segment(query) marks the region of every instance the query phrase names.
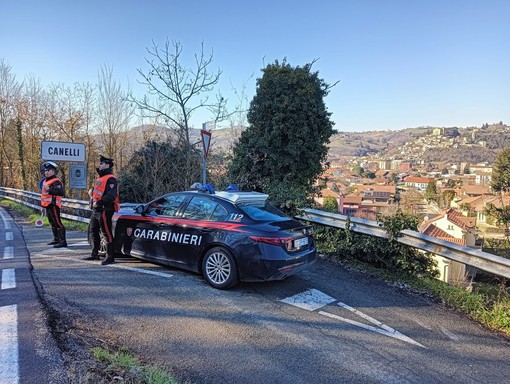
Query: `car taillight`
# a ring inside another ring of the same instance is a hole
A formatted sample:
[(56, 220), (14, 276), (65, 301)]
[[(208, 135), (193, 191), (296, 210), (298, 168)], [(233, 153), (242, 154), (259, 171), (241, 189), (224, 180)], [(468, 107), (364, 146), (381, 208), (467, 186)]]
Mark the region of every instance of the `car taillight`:
[[(250, 236), (251, 239), (258, 242), (261, 242), (273, 245), (285, 247), (286, 251), (293, 251), (298, 249), (303, 246), (308, 244), (308, 240), (305, 244), (296, 247), (296, 238), (290, 237), (268, 237)], [(308, 239), (306, 238), (300, 238), (303, 239)]]
[(292, 237), (268, 237), (250, 236), (251, 239), (258, 242), (261, 242), (273, 245), (282, 246), (286, 245), (287, 243), (292, 241)]

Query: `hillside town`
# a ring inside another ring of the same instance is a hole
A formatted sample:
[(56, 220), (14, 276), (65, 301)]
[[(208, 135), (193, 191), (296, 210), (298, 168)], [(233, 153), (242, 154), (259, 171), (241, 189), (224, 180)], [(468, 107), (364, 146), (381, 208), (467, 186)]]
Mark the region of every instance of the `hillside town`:
[[(333, 160), (320, 181), (321, 195), (315, 199), (320, 206), (328, 199), (334, 199), (338, 206), (338, 212), (342, 214), (376, 221), (379, 215), (394, 211), (399, 208), (418, 215), (421, 220), (419, 231), (427, 235), (468, 247), (483, 248), (488, 242), (501, 240), (508, 234), (508, 230), (497, 225), (493, 217), (487, 214), (486, 209), (490, 204), (497, 207), (510, 205), (510, 196), (504, 196), (491, 190), (492, 165), (487, 162), (480, 163), (458, 162), (428, 162), (423, 160), (425, 151), (429, 148), (440, 148), (445, 151), (461, 147), (483, 147), (487, 145), (484, 141), (477, 142), (475, 135), (469, 140), (444, 128), (430, 129), (429, 133), (401, 146), (389, 156), (384, 153), (359, 157), (346, 157), (340, 160)], [(443, 280), (449, 281), (465, 277), (467, 272), (464, 266), (442, 259), (437, 262)]]

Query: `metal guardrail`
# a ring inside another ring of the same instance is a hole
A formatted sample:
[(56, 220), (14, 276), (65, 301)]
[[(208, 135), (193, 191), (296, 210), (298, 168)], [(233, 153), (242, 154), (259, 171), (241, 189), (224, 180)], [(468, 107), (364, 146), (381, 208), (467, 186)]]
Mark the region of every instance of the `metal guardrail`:
[[(411, 230), (403, 230), (396, 240), (400, 243), (450, 259), (479, 269), (500, 276), (510, 279), (510, 260), (502, 257), (471, 248), (462, 246), (451, 242), (445, 241)], [(349, 230), (358, 233), (388, 239), (388, 234), (381, 223), (313, 209), (302, 209), (303, 214), (296, 216), (296, 218), (345, 230), (349, 221)], [(61, 216), (71, 220), (88, 223), (92, 211), (89, 207), (89, 201), (69, 199), (64, 198)], [(0, 187), (0, 196), (13, 201), (19, 202), (36, 210), (40, 210), (40, 194), (11, 188)]]
[[(63, 198), (62, 203), (61, 217), (75, 221), (88, 223), (92, 212), (89, 206), (89, 201), (77, 200), (73, 199)], [(4, 187), (0, 187), (0, 196), (13, 201), (20, 203), (33, 209), (39, 211), (41, 207), (40, 202), (40, 193), (32, 192), (10, 188)]]
[[(500, 276), (510, 279), (510, 260), (499, 256), (468, 247), (461, 246), (457, 244), (439, 239), (411, 230), (402, 230), (401, 235), (395, 240), (400, 243), (450, 259), (479, 269)], [(389, 238), (388, 234), (381, 224), (373, 221), (356, 218), (334, 213), (311, 209), (303, 209), (303, 214), (296, 216), (297, 218), (308, 221), (333, 227), (350, 230), (357, 233), (374, 236), (381, 238)]]

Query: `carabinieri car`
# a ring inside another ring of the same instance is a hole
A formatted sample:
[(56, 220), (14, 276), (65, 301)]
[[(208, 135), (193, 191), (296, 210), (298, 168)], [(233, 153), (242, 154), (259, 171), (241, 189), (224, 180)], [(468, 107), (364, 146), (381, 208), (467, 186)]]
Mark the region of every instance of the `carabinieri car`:
[(239, 281), (260, 281), (281, 280), (310, 266), (317, 259), (312, 227), (289, 217), (267, 202), (268, 195), (255, 192), (229, 192), (219, 191), (212, 194), (195, 191), (186, 191), (166, 194), (146, 204), (121, 209), (113, 216), (114, 248), (116, 252), (164, 265), (181, 268), (202, 274), (207, 282), (212, 286), (219, 289), (226, 289), (232, 287)]

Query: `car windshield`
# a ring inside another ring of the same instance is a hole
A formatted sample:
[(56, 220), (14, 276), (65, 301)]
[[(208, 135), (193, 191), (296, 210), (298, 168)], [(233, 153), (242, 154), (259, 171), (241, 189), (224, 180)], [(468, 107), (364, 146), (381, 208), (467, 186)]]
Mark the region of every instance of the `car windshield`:
[(249, 217), (254, 220), (259, 221), (283, 221), (291, 219), (285, 214), (270, 204), (264, 201), (260, 202), (243, 202), (236, 205)]

